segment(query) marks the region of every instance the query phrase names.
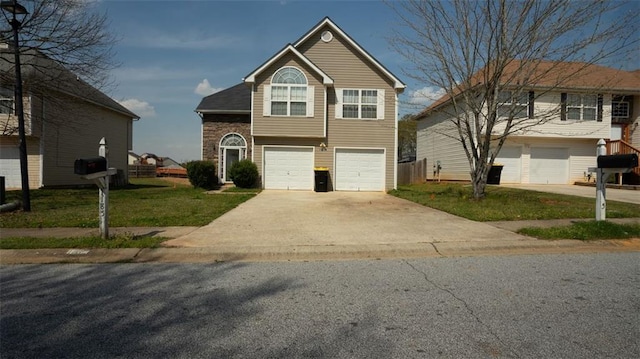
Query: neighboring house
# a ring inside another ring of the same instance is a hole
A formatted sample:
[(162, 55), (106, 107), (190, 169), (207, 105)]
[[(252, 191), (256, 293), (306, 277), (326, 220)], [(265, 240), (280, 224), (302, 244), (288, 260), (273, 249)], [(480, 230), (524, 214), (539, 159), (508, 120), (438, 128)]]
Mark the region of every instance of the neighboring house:
[[(119, 169), (117, 183), (128, 183), (128, 152), (132, 147), (132, 121), (139, 117), (104, 94), (80, 79), (50, 59), (36, 52), (32, 51), (21, 54), (23, 81), (23, 95), (28, 161), (29, 188), (79, 185), (91, 183), (74, 174), (74, 161), (79, 158), (97, 157), (100, 139), (105, 137), (109, 150), (109, 166)], [(13, 88), (14, 84), (13, 49), (6, 46), (0, 48), (0, 140), (0, 176), (5, 176), (6, 188), (21, 188), (21, 177), (17, 121), (14, 111)]]
[(128, 164), (131, 165), (135, 165), (140, 164), (141, 160), (141, 156), (139, 155), (138, 155), (132, 151), (129, 151), (128, 154)]
[(202, 117), (202, 159), (216, 162), (222, 181), (229, 182), (228, 170), (233, 162), (247, 157), (256, 163), (261, 176), (263, 188), (312, 190), (314, 186), (314, 167), (326, 167), (329, 171), (329, 190), (380, 191), (394, 189), (396, 185), (398, 95), (406, 86), (329, 19), (325, 18), (293, 44), (289, 44), (245, 77), (243, 83), (204, 98), (195, 111)]
[[(508, 90), (499, 94), (504, 106), (516, 105), (522, 107), (520, 118), (529, 121), (537, 121), (544, 116), (548, 117), (541, 123), (508, 136), (494, 163), (503, 164), (501, 183), (561, 184), (569, 184), (586, 179), (588, 167), (596, 167), (596, 143), (602, 138), (608, 141), (609, 154), (622, 153), (637, 153), (640, 146), (640, 71), (629, 72), (606, 67), (581, 63), (567, 63), (553, 71), (547, 72), (552, 66), (550, 62), (543, 62), (538, 68), (543, 74), (535, 77), (539, 80), (516, 100)], [(440, 180), (470, 180), (470, 167), (451, 120), (452, 99), (446, 94), (418, 115), (417, 144), (417, 159), (426, 159), (434, 171), (429, 171), (428, 179), (433, 179), (436, 165), (440, 165)], [(557, 87), (557, 71), (576, 74)], [(514, 60), (514, 68), (519, 64)]]

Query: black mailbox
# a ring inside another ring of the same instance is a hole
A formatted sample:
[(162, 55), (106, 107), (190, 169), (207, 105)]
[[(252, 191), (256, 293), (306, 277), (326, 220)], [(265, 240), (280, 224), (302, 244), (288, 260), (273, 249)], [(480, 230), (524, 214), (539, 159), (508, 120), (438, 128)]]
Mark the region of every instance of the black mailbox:
[(94, 157), (96, 158), (80, 159), (75, 160), (74, 167), (74, 173), (78, 175), (86, 175), (104, 171), (107, 171), (107, 163), (106, 158), (102, 157)]
[(597, 156), (597, 162), (598, 168), (633, 168), (638, 166), (638, 154), (620, 154), (618, 155), (613, 155)]

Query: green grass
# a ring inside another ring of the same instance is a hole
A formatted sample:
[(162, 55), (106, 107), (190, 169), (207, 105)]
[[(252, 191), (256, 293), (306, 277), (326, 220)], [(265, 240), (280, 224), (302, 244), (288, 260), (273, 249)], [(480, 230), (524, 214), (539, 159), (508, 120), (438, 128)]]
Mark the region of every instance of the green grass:
[[(109, 201), (110, 227), (143, 226), (200, 226), (205, 225), (247, 200), (255, 196), (255, 193), (242, 193), (231, 195), (207, 194), (201, 189), (194, 189), (189, 185), (175, 184), (159, 178), (131, 179), (132, 184), (126, 188), (110, 190)], [(0, 228), (98, 227), (98, 189), (43, 189), (31, 191), (31, 212), (18, 211), (0, 214)], [(8, 191), (7, 201), (20, 199), (20, 191)]]
[[(526, 220), (563, 219), (583, 218), (590, 219), (595, 217), (595, 199), (525, 190), (495, 186), (487, 186), (487, 196), (480, 201), (473, 199), (472, 190), (470, 184), (454, 183), (431, 183), (403, 186), (390, 192), (392, 195), (462, 217), (477, 221), (503, 221)], [(638, 217), (640, 212), (640, 205), (611, 201), (607, 201), (607, 218), (629, 218)]]
[(0, 249), (31, 249), (54, 248), (153, 248), (158, 247), (160, 243), (166, 240), (167, 238), (146, 236), (118, 235), (105, 240), (99, 236), (64, 238), (48, 238), (18, 237), (2, 238), (0, 241)]
[(230, 187), (226, 189), (222, 192), (229, 193), (260, 193), (261, 191), (261, 189), (257, 188), (244, 188), (234, 187)]
[(518, 233), (542, 239), (575, 239), (584, 240), (609, 239), (640, 238), (640, 224), (620, 224), (604, 221), (594, 221), (576, 222), (569, 226), (563, 226), (547, 228), (528, 227), (520, 229)]

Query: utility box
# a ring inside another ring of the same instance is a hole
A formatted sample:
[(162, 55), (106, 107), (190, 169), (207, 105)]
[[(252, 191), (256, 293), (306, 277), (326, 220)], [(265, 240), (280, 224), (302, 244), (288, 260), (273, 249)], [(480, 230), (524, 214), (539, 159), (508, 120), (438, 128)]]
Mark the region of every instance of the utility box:
[(597, 157), (597, 168), (633, 168), (638, 166), (638, 154), (620, 154), (618, 155), (602, 155)]
[(96, 158), (79, 159), (75, 160), (74, 165), (74, 173), (78, 175), (87, 175), (99, 172), (107, 171), (107, 161), (105, 157), (94, 157)]

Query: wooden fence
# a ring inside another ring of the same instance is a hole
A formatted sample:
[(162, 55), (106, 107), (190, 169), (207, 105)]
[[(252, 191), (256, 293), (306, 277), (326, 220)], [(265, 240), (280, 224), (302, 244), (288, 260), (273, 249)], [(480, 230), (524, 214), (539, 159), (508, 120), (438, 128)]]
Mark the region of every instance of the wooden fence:
[(426, 181), (427, 169), (427, 159), (426, 158), (414, 162), (404, 163), (399, 163), (397, 167), (397, 181), (398, 185), (403, 185), (415, 183), (422, 183)]
[(156, 165), (129, 165), (129, 178), (143, 178), (156, 177)]

